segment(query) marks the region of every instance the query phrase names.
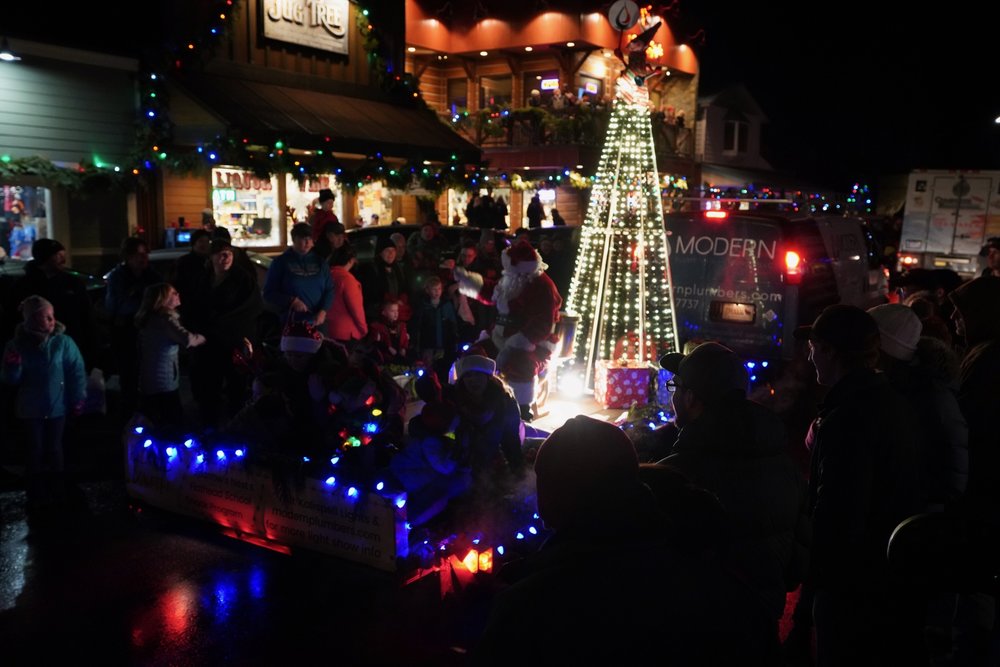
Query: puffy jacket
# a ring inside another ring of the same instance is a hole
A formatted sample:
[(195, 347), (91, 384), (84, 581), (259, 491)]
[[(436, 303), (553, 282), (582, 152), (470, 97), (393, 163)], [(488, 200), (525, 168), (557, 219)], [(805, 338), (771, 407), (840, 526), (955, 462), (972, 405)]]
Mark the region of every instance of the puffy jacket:
[[(0, 368), (0, 380), (19, 387), (17, 398), (17, 416), (26, 419), (51, 418), (63, 417), (86, 398), (86, 373), (82, 356), (75, 342), (64, 333), (65, 327), (57, 321), (55, 333), (42, 340), (25, 330), (23, 325), (18, 325), (13, 338), (6, 345)], [(12, 350), (21, 355), (20, 363), (10, 364), (5, 361)]]

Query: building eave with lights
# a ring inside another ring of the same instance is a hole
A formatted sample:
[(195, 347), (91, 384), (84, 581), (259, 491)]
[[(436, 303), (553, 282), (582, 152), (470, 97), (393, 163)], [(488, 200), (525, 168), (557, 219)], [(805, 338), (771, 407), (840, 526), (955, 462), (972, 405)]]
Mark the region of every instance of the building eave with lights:
[[(586, 190), (569, 187), (570, 171), (589, 179), (595, 174), (604, 134), (603, 125), (570, 120), (557, 113), (543, 115), (543, 132), (534, 132), (538, 122), (528, 109), (530, 89), (537, 88), (544, 100), (565, 86), (594, 101), (611, 94), (623, 63), (614, 53), (621, 37), (608, 21), (606, 5), (592, 2), (550, 2), (541, 10), (530, 2), (476, 3), (466, 6), (434, 0), (406, 0), (406, 70), (418, 78), (425, 101), (447, 119), (462, 116), (476, 120), (457, 123), (465, 135), (482, 147), (490, 180), (483, 185), (509, 201), (511, 229), (523, 225), (526, 206), (537, 185), (548, 191), (547, 209), (556, 206), (570, 225), (582, 222), (586, 201)], [(692, 121), (696, 116), (699, 64), (692, 47), (678, 42), (666, 20), (656, 36), (660, 56), (651, 61), (664, 70), (650, 81), (652, 103), (657, 110), (683, 109)], [(665, 125), (656, 137), (659, 171), (693, 179), (697, 173), (692, 129), (682, 131)], [(449, 201), (449, 218), (465, 215)], [(521, 187), (510, 187), (514, 176)], [(624, 40), (638, 28), (627, 31)]]

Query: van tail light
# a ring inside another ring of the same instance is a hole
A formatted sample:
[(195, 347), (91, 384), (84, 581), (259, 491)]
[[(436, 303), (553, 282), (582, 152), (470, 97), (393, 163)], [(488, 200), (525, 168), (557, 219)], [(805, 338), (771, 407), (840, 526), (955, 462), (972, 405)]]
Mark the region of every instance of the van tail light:
[(795, 251), (789, 250), (785, 252), (785, 274), (789, 285), (797, 285), (801, 283), (802, 275), (802, 261), (800, 255)]
[(905, 268), (913, 268), (919, 264), (919, 259), (917, 256), (911, 255), (900, 254), (898, 258), (900, 264)]
[(720, 210), (710, 210), (705, 212), (705, 218), (713, 220), (725, 220), (728, 216), (728, 212)]

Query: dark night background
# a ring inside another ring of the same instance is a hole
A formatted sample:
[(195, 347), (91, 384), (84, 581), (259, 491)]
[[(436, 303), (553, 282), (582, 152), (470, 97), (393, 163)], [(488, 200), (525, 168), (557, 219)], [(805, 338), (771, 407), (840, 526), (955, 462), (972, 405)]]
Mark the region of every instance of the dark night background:
[[(1000, 47), (1000, 4), (992, 2), (910, 3), (837, 2), (813, 3), (779, 0), (761, 3), (710, 3), (691, 0), (647, 3), (672, 26), (677, 41), (692, 44), (701, 62), (700, 95), (711, 94), (730, 84), (744, 83), (768, 118), (764, 136), (764, 155), (777, 170), (842, 191), (857, 179), (874, 186), (882, 177), (917, 169), (1000, 169), (1000, 126), (992, 122), (1000, 113), (1000, 79), (995, 71)], [(153, 45), (164, 25), (162, 7), (168, 7), (168, 20), (176, 20), (190, 2), (138, 3), (110, 0), (96, 5), (67, 5), (42, 17), (30, 5), (18, 4), (5, 18), (6, 34), (37, 39), (57, 37), (85, 46), (128, 49)], [(611, 3), (588, 0), (418, 0), (421, 4), (457, 21), (478, 17), (512, 18), (554, 9), (606, 12)], [(403, 0), (371, 0), (364, 4), (379, 12), (401, 12)], [(193, 4), (204, 11), (218, 5), (212, 1)]]
[(674, 31), (679, 42), (704, 30), (704, 44), (693, 43), (702, 65), (701, 94), (711, 94), (727, 84), (744, 82), (770, 121), (765, 128), (765, 155), (775, 167), (843, 190), (857, 178), (874, 186), (884, 176), (916, 169), (1000, 169), (1000, 126), (993, 122), (1000, 113), (1000, 91), (996, 71), (1000, 7), (994, 3), (892, 3), (892, 9), (861, 2), (813, 3), (771, 2), (730, 6), (683, 0), (673, 6), (682, 29)]

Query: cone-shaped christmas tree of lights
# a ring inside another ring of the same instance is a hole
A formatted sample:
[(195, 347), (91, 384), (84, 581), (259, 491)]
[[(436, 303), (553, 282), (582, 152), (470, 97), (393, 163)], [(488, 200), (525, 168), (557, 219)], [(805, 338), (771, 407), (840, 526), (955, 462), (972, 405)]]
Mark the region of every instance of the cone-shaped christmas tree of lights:
[(592, 388), (594, 367), (599, 360), (636, 363), (656, 362), (660, 355), (676, 350), (676, 325), (660, 188), (653, 139), (648, 97), (643, 78), (630, 67), (619, 80), (605, 140), (583, 227), (566, 309), (578, 318), (574, 354), (583, 364), (586, 385)]

